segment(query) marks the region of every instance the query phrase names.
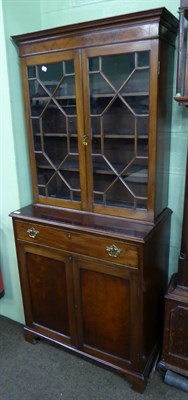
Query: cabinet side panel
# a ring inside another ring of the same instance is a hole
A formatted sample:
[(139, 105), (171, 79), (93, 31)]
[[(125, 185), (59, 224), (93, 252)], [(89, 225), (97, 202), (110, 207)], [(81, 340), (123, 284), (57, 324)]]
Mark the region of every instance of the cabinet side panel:
[(144, 246), (144, 255), (143, 278), (143, 323), (144, 321), (143, 330), (143, 353), (146, 359), (153, 349), (157, 348), (162, 341), (162, 330), (164, 306), (164, 295), (167, 287), (168, 271), (169, 245), (170, 219), (170, 214), (166, 219), (162, 220), (160, 224), (156, 226), (147, 242)]
[(157, 137), (156, 160), (156, 179), (155, 212), (156, 217), (164, 208), (168, 206), (168, 193), (170, 150), (171, 122), (172, 111), (173, 93), (173, 81), (174, 59), (174, 47), (170, 45), (165, 42), (161, 41), (160, 44), (159, 84), (158, 93), (159, 93), (158, 100), (158, 116)]

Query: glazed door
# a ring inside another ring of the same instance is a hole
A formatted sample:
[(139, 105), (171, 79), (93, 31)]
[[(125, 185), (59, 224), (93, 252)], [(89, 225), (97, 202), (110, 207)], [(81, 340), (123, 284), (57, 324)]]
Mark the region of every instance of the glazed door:
[[(88, 194), (90, 209), (95, 212), (126, 216), (133, 216), (139, 218), (146, 219), (146, 212), (153, 210), (153, 198), (151, 186), (155, 176), (155, 157), (154, 153), (156, 137), (155, 121), (157, 98), (157, 84), (156, 53), (153, 49), (150, 41), (88, 49), (83, 52), (84, 90), (85, 118), (85, 129), (88, 139), (87, 168), (89, 176), (88, 181)], [(153, 86), (152, 96), (150, 96), (151, 81)], [(149, 169), (149, 164), (154, 167)], [(152, 113), (152, 122), (150, 117)]]
[(20, 276), (26, 322), (26, 326), (30, 328), (34, 333), (48, 337), (66, 344), (75, 344), (74, 311), (72, 296), (73, 290), (72, 290), (71, 267), (69, 259), (60, 252), (43, 248), (38, 246), (22, 244), (18, 244), (18, 255)]
[[(133, 362), (135, 366), (138, 361), (139, 331), (138, 291), (138, 283), (136, 275), (117, 267), (108, 266), (101, 263), (96, 263), (87, 261), (81, 260), (74, 260), (74, 276), (75, 298), (75, 305), (77, 312), (78, 338), (79, 349), (96, 358), (102, 359), (105, 363), (109, 363), (132, 369)], [(138, 318), (134, 318), (136, 314)]]
[(80, 57), (79, 51), (68, 51), (28, 57), (22, 61), (22, 72), (24, 85), (27, 89), (25, 97), (27, 120), (29, 131), (30, 154), (35, 201), (41, 203), (79, 209), (84, 208), (87, 202), (86, 197), (85, 156), (83, 150), (83, 119), (82, 96)]

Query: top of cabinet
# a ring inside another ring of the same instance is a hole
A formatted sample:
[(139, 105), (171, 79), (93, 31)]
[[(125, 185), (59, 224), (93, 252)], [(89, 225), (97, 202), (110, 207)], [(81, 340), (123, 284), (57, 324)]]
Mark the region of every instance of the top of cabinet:
[[(50, 47), (46, 47), (46, 51), (53, 51), (53, 46), (57, 51), (57, 45), (56, 41), (59, 39), (66, 39), (66, 44), (63, 40), (61, 43), (62, 47), (67, 46), (70, 48), (76, 48), (90, 46), (97, 42), (97, 34), (108, 31), (109, 34), (109, 42), (140, 40), (157, 38), (159, 37), (164, 39), (173, 44), (175, 39), (178, 28), (178, 21), (175, 16), (168, 11), (165, 7), (128, 14), (116, 16), (108, 18), (91, 21), (44, 30), (13, 36), (12, 39), (16, 42), (20, 49), (20, 56), (27, 56), (31, 54), (41, 53), (41, 47), (36, 47), (45, 41), (51, 42)], [(117, 37), (116, 32), (120, 30), (121, 28), (121, 33)], [(108, 41), (105, 37), (104, 42)]]

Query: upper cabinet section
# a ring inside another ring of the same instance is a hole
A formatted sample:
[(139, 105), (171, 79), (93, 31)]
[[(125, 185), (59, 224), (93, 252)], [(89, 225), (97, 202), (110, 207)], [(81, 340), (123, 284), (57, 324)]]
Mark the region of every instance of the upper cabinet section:
[(169, 105), (172, 101), (172, 88), (174, 43), (178, 26), (177, 20), (165, 9), (158, 9), (144, 12), (23, 35), (14, 38), (20, 49), (23, 86), (34, 196), (35, 202), (97, 213), (152, 221), (168, 204), (168, 168), (170, 139), (169, 135), (171, 115)]

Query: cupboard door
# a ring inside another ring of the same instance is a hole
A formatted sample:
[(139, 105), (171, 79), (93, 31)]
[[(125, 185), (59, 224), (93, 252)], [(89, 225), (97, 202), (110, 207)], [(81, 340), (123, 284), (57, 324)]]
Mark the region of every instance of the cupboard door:
[(23, 245), (18, 245), (18, 251), (20, 275), (25, 313), (26, 325), (40, 335), (41, 334), (64, 343), (69, 344), (74, 343), (74, 318), (73, 313), (72, 290), (71, 268), (69, 259), (56, 251), (48, 250), (38, 246)]
[(68, 51), (55, 54), (51, 54), (29, 57), (22, 62), (22, 68), (24, 84), (27, 88), (28, 96), (25, 97), (29, 131), (30, 131), (29, 138), (30, 143), (33, 181), (35, 197), (36, 201), (47, 204), (58, 205), (79, 209), (83, 207), (86, 202), (85, 179), (85, 175), (80, 171), (82, 166), (84, 171), (85, 158), (80, 148), (82, 145), (83, 127), (82, 104), (82, 95), (80, 69), (80, 59), (79, 52), (73, 51)]
[[(88, 49), (83, 53), (84, 77), (84, 92), (86, 108), (85, 120), (86, 130), (90, 139), (90, 148), (88, 148), (88, 169), (90, 173), (89, 196), (90, 206), (93, 211), (118, 215), (124, 215), (128, 212), (140, 212), (140, 218), (150, 208), (148, 192), (149, 158), (150, 113), (152, 104), (157, 101), (156, 93), (152, 95), (152, 103), (150, 97), (150, 89), (151, 79), (154, 86), (157, 79), (156, 69), (152, 70), (151, 65), (151, 58), (157, 56), (152, 53), (151, 41), (147, 43), (141, 42), (137, 43)], [(153, 128), (152, 134), (155, 142), (155, 132)]]
[(131, 368), (132, 363), (136, 361), (138, 341), (138, 330), (139, 317), (134, 321), (135, 314), (139, 316), (138, 307), (138, 302), (137, 281), (136, 276), (119, 268), (107, 266), (99, 263), (95, 263), (77, 259), (74, 263), (74, 276), (75, 294), (77, 311), (78, 337), (80, 349), (86, 353), (107, 362), (121, 366)]

